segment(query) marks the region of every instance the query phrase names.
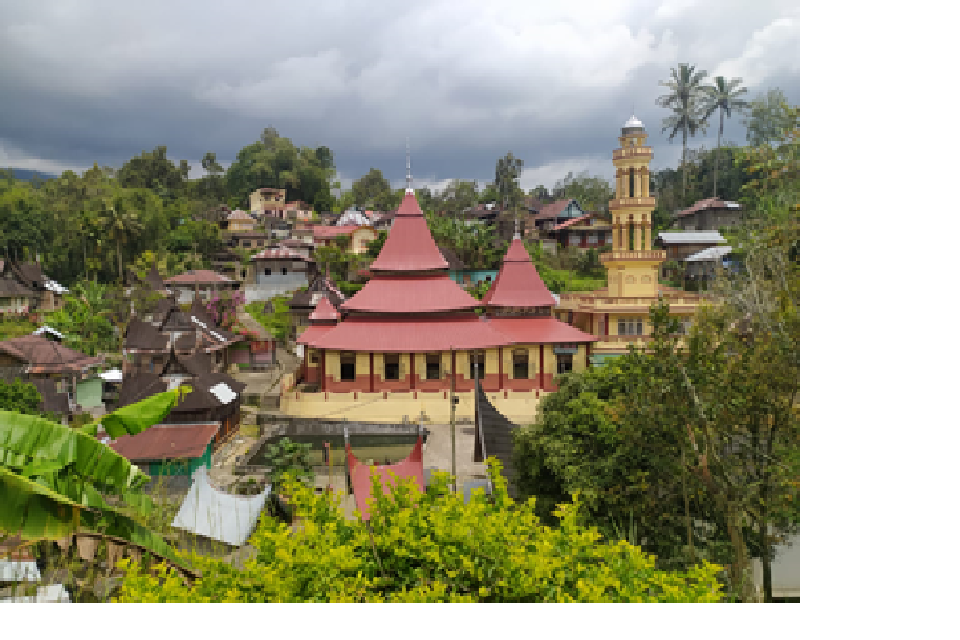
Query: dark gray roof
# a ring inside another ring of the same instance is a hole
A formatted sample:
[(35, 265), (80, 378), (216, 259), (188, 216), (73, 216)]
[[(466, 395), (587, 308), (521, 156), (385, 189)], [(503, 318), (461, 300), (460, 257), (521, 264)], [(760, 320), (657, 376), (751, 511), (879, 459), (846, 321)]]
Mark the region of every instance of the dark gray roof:
[(125, 337), (124, 346), (125, 349), (147, 350), (163, 350), (167, 348), (168, 338), (161, 333), (155, 326), (137, 318), (133, 318), (128, 325)]

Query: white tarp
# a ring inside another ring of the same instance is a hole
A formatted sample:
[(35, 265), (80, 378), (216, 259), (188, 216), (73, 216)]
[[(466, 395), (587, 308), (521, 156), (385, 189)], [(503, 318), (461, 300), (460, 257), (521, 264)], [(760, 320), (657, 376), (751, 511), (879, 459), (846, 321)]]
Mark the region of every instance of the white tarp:
[(210, 393), (216, 397), (220, 403), (226, 405), (233, 401), (238, 395), (229, 386), (222, 382), (220, 382), (209, 389)]
[(0, 558), (0, 582), (35, 582), (40, 580), (40, 574), (35, 561), (12, 561), (4, 558)]
[(35, 596), (17, 596), (9, 598), (0, 598), (0, 603), (71, 603), (69, 595), (66, 589), (62, 584), (54, 584), (56, 585), (41, 586), (37, 587), (37, 592)]
[(63, 334), (56, 330), (51, 327), (44, 325), (38, 329), (33, 332), (33, 335), (40, 335), (46, 333), (48, 333), (54, 336), (61, 341), (64, 338)]
[(173, 526), (210, 538), (236, 546), (242, 546), (253, 531), (271, 489), (269, 484), (262, 493), (255, 496), (243, 496), (227, 494), (214, 489), (209, 483), (206, 467), (201, 467), (193, 474), (193, 482), (173, 522)]
[(98, 374), (104, 381), (113, 383), (122, 381), (122, 372), (118, 369), (115, 368), (108, 371)]

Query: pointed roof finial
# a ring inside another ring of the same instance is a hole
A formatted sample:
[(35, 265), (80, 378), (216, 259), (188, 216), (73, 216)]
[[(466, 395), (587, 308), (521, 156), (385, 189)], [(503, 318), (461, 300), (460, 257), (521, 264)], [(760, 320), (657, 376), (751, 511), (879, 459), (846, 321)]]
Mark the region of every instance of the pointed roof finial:
[(409, 137), (407, 137), (406, 142), (406, 193), (413, 193), (410, 160), (410, 150)]
[(521, 239), (520, 230), (520, 221), (519, 214), (516, 213), (514, 223), (515, 228), (515, 232), (513, 238), (516, 239)]

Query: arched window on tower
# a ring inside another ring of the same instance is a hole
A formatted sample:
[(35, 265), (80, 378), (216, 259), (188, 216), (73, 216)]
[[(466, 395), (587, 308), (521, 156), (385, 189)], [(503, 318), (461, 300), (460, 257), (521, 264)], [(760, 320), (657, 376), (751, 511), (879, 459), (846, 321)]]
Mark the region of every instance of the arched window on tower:
[(631, 198), (635, 197), (635, 170), (631, 167), (629, 171), (629, 197)]

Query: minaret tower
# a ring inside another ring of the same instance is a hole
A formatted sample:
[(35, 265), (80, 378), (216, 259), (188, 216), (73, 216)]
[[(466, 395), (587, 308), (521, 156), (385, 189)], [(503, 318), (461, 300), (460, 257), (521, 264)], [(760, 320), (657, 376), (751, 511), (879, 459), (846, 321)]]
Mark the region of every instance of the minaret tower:
[(666, 251), (652, 249), (652, 215), (656, 199), (650, 196), (649, 181), (649, 164), (652, 157), (652, 149), (645, 145), (647, 135), (641, 121), (632, 115), (622, 128), (619, 139), (620, 147), (613, 152), (613, 162), (616, 169), (616, 182), (615, 197), (608, 203), (613, 220), (613, 242), (611, 251), (601, 255), (601, 260), (608, 271), (608, 290), (610, 295), (625, 297), (653, 297), (657, 295), (659, 269), (666, 256)]

